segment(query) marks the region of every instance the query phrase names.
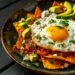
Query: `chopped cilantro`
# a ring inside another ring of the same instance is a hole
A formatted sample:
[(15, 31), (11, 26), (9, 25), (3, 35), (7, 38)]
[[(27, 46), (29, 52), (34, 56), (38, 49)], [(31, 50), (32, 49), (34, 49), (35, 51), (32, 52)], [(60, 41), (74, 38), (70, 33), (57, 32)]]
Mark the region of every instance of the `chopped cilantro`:
[(43, 38), (45, 41), (47, 39), (44, 35)]
[(39, 35), (37, 35), (37, 39), (41, 40), (41, 36)]
[(55, 26), (58, 27), (60, 29), (64, 28), (60, 26)]
[(48, 44), (54, 44), (54, 43), (49, 41)]
[(52, 19), (48, 22), (51, 23), (55, 23), (56, 21)]
[(75, 44), (75, 40), (70, 40), (70, 42)]
[(64, 47), (67, 45), (64, 43), (62, 43), (61, 46)]
[(64, 26), (68, 26), (69, 25), (67, 20), (62, 20), (64, 21), (60, 21), (60, 25), (61, 24)]
[(40, 21), (37, 21), (36, 23), (37, 25), (41, 24)]
[(38, 67), (40, 64), (37, 62), (35, 62), (33, 63), (32, 64)]

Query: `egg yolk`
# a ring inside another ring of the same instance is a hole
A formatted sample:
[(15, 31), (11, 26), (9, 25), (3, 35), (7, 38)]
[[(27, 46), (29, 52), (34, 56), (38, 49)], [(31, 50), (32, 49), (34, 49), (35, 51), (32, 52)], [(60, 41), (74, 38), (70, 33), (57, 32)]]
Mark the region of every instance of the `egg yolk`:
[(53, 39), (55, 41), (61, 41), (65, 40), (68, 36), (68, 31), (64, 28), (60, 28), (56, 26), (50, 26), (52, 27), (48, 27), (46, 30), (47, 35), (48, 33), (49, 38)]

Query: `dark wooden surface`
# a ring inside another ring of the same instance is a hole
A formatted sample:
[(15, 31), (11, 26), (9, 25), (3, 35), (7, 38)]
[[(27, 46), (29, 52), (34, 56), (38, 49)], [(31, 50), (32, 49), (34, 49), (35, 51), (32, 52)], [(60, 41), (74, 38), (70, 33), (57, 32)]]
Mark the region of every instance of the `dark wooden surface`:
[(0, 9), (4, 8), (5, 7), (10, 4), (14, 3), (15, 1), (19, 1), (17, 0), (0, 0)]

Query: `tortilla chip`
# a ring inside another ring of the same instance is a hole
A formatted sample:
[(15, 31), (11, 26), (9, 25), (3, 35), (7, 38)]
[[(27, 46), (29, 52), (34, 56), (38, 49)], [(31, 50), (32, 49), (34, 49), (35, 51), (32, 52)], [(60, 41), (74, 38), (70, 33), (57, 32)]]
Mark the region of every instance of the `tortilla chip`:
[(63, 62), (61, 61), (56, 59), (53, 63), (52, 61), (55, 59), (47, 59), (42, 57), (42, 61), (44, 68), (49, 69), (62, 69), (69, 66), (68, 62), (65, 67), (65, 64), (67, 62)]
[(14, 22), (13, 24), (15, 28), (19, 35), (24, 29), (24, 27), (21, 27), (17, 24), (20, 24), (18, 22)]
[(57, 59), (68, 62), (72, 64), (75, 64), (75, 56), (71, 55), (67, 55), (66, 57), (62, 56), (54, 56), (50, 54), (47, 56), (44, 57), (49, 59), (53, 58)]
[(16, 46), (17, 49), (21, 49), (23, 38), (22, 36), (19, 36), (15, 46)]
[(27, 16), (28, 18), (31, 17), (33, 18), (34, 16), (35, 15), (31, 13), (27, 13)]
[(41, 13), (42, 13), (41, 9), (37, 6), (34, 13), (34, 17), (37, 19), (41, 17)]
[(13, 25), (15, 28), (17, 32), (20, 27), (18, 25), (19, 23), (18, 22), (14, 22)]

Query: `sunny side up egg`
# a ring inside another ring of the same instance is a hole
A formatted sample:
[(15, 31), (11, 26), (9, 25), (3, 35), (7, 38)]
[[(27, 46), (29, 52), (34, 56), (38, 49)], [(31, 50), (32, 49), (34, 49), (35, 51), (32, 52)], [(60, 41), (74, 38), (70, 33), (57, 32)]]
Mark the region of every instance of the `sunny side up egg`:
[(63, 51), (75, 51), (75, 21), (71, 20), (72, 19), (67, 20), (63, 19), (57, 19), (56, 16), (58, 16), (54, 13), (49, 13), (49, 11), (48, 10), (44, 11), (43, 10), (41, 17), (43, 17), (35, 21), (31, 28), (32, 33), (32, 37), (35, 44), (44, 48), (49, 49)]
[(46, 29), (46, 33), (47, 33), (49, 38), (50, 38), (54, 41), (62, 41), (66, 39), (67, 39), (68, 35), (68, 31), (63, 27), (60, 29), (58, 26), (54, 25), (56, 26), (51, 26)]

